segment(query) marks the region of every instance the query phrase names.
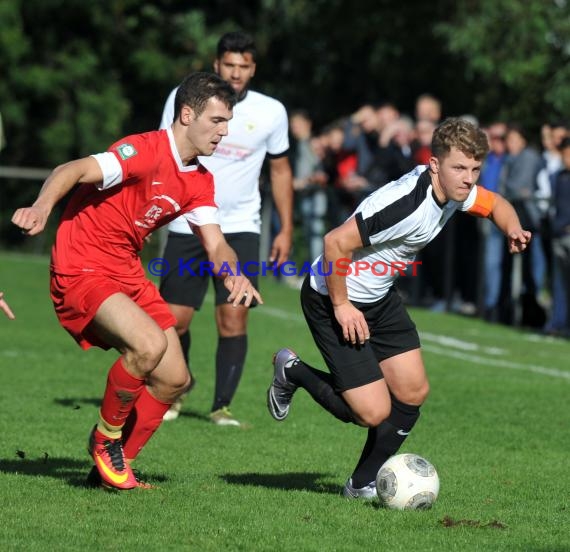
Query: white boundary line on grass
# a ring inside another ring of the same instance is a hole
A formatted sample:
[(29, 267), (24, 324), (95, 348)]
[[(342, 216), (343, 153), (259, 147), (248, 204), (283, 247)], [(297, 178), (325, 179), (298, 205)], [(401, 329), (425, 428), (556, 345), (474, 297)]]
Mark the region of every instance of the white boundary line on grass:
[(570, 381), (570, 372), (566, 372), (561, 370), (536, 365), (519, 363), (501, 359), (494, 359), (447, 349), (429, 344), (421, 346), (425, 351), (443, 356), (462, 360), (476, 364), (483, 365), (489, 367), (497, 367), (530, 372), (568, 380)]
[(497, 356), (508, 354), (507, 350), (496, 347), (486, 347), (478, 344), (443, 335), (434, 334), (427, 332), (421, 332), (420, 334), (421, 338), (438, 344), (455, 348), (467, 351), (480, 351), (486, 354)]
[(273, 317), (278, 318), (285, 320), (303, 323), (305, 322), (304, 316), (300, 314), (293, 313), (277, 308), (264, 305), (259, 308), (259, 312)]
[[(494, 366), (496, 367), (529, 372), (562, 379), (570, 380), (570, 372), (531, 364), (520, 363), (496, 358), (499, 355), (509, 354), (507, 350), (494, 347), (482, 347), (475, 343), (427, 332), (420, 332), (421, 339), (434, 342), (449, 348), (440, 347), (429, 343), (422, 345), (422, 349), (428, 352), (489, 367)], [(288, 312), (278, 308), (264, 306), (258, 312), (276, 318), (296, 322), (304, 322), (304, 316)], [(495, 358), (486, 357), (463, 351), (480, 351), (485, 354), (491, 355)], [(461, 349), (461, 351), (451, 349)]]

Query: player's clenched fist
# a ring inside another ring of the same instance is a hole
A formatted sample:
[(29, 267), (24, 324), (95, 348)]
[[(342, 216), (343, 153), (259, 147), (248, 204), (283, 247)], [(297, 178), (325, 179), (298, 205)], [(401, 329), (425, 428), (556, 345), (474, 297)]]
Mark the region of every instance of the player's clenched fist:
[(41, 232), (45, 227), (47, 220), (47, 215), (40, 209), (36, 207), (29, 207), (25, 208), (21, 208), (16, 210), (12, 218), (12, 222), (17, 226), (21, 228), (23, 232), (29, 235), (35, 235)]

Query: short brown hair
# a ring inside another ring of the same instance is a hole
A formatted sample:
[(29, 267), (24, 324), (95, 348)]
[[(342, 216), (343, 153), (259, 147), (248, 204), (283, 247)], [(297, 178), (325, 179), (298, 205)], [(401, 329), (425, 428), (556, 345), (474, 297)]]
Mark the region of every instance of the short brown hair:
[(189, 75), (183, 80), (178, 89), (175, 96), (175, 106), (174, 104), (175, 120), (179, 116), (182, 106), (186, 105), (192, 108), (197, 117), (203, 112), (209, 99), (215, 97), (225, 104), (229, 109), (233, 109), (236, 103), (237, 99), (236, 93), (230, 84), (214, 73), (204, 72), (196, 72)]
[(445, 119), (435, 130), (431, 146), (433, 155), (439, 159), (446, 157), (450, 152), (452, 147), (454, 147), (469, 157), (482, 161), (489, 151), (488, 139), (484, 131), (472, 123), (462, 118), (456, 117)]

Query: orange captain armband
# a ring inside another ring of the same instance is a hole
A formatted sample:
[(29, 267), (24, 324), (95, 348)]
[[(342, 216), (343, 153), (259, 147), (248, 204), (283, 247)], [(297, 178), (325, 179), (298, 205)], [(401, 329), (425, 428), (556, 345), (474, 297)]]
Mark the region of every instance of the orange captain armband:
[(466, 211), (470, 214), (476, 216), (485, 218), (489, 216), (493, 209), (496, 202), (497, 195), (493, 192), (479, 185), (477, 187), (477, 195), (474, 204)]

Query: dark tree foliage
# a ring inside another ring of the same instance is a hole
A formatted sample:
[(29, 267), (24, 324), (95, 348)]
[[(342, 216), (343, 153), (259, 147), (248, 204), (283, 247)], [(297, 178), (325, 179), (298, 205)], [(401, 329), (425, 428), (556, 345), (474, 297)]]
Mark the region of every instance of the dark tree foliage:
[[(302, 107), (310, 111), (319, 127), (353, 111), (364, 102), (391, 101), (412, 115), (415, 98), (426, 91), (442, 98), (445, 115), (472, 113), (484, 122), (498, 117), (519, 119), (530, 128), (536, 128), (545, 118), (570, 114), (570, 23), (567, 0), (439, 0), (435, 2), (404, 2), (392, 0), (256, 0), (245, 2), (230, 0), (117, 0), (110, 2), (75, 0), (0, 0), (0, 107), (6, 144), (0, 155), (1, 165), (52, 167), (67, 160), (103, 150), (122, 135), (156, 128), (167, 93), (191, 70), (211, 70), (216, 42), (223, 32), (240, 29), (255, 35), (259, 50), (255, 87), (281, 99), (289, 109)], [(5, 226), (7, 213), (37, 194), (37, 189), (24, 182), (3, 180), (0, 190), (0, 224)]]

